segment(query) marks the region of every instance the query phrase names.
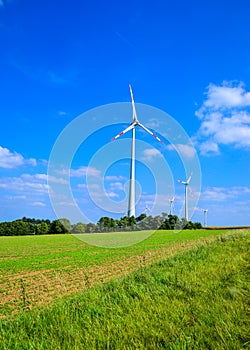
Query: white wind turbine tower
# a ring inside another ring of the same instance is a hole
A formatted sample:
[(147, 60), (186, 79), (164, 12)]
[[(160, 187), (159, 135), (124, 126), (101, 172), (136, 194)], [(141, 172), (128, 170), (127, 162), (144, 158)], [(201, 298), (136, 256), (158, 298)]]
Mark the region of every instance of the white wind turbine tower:
[(169, 200), (170, 204), (170, 211), (169, 215), (172, 215), (173, 214), (174, 204), (175, 196), (173, 196), (172, 199)]
[(155, 138), (160, 142), (163, 143), (163, 141), (155, 134), (147, 128), (142, 124), (139, 121), (137, 117), (134, 99), (131, 85), (129, 85), (132, 103), (133, 119), (133, 120), (129, 127), (128, 127), (117, 135), (111, 140), (115, 140), (129, 131), (132, 130), (132, 138), (131, 151), (130, 172), (129, 192), (128, 209), (128, 217), (135, 216), (135, 126), (139, 126)]
[(181, 180), (177, 180), (177, 182), (179, 182), (183, 184), (184, 186), (185, 184), (185, 218), (188, 222), (188, 190), (189, 184), (192, 176), (192, 172), (189, 177), (186, 181)]
[(208, 226), (207, 225), (207, 215), (208, 209), (200, 209), (203, 211), (204, 215), (204, 227)]

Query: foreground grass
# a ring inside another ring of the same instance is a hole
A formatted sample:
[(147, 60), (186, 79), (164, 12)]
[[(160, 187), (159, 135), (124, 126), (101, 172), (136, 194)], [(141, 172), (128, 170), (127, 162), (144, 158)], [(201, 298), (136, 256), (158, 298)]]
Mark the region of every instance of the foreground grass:
[(145, 268), (141, 266), (140, 270), (127, 276), (90, 289), (83, 293), (79, 293), (70, 298), (66, 298), (52, 304), (46, 308), (28, 311), (11, 318), (0, 321), (0, 348), (4, 350), (15, 349), (51, 349), (56, 350), (101, 349), (250, 349), (249, 322), (249, 269), (249, 247), (250, 239), (249, 234), (231, 234), (217, 238), (216, 242), (199, 245), (189, 251)]

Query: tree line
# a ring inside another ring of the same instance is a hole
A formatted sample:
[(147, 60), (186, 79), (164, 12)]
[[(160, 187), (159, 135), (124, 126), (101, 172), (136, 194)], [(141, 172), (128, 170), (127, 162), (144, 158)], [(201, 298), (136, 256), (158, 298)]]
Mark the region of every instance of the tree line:
[(146, 214), (142, 214), (137, 217), (132, 216), (132, 217), (125, 216), (119, 219), (115, 219), (108, 217), (101, 217), (96, 224), (92, 223), (87, 224), (80, 222), (72, 225), (69, 219), (64, 218), (51, 221), (47, 219), (37, 219), (24, 217), (20, 219), (9, 222), (0, 222), (0, 236), (36, 235), (53, 234), (65, 234), (69, 233), (78, 234), (87, 233), (110, 232), (128, 231), (151, 230), (161, 230), (184, 229), (201, 229), (202, 227), (201, 223), (197, 222), (186, 221), (184, 218), (180, 219), (175, 215), (169, 215), (165, 212), (160, 215), (154, 216), (147, 216)]
[(59, 219), (52, 221), (48, 219), (38, 219), (22, 217), (24, 218), (16, 220), (9, 222), (0, 222), (0, 236), (8, 236), (31, 235), (55, 234), (69, 233), (71, 230), (71, 225), (68, 219)]
[(167, 213), (163, 213), (160, 215), (154, 216), (143, 214), (137, 217), (132, 216), (132, 217), (125, 216), (117, 220), (109, 217), (104, 217), (100, 218), (97, 224), (90, 223), (86, 225), (85, 230), (86, 233), (103, 232), (129, 231), (150, 230), (162, 230), (185, 229), (201, 229), (202, 227), (201, 223), (197, 222), (194, 223), (183, 218), (180, 220), (178, 216), (174, 215), (168, 215)]

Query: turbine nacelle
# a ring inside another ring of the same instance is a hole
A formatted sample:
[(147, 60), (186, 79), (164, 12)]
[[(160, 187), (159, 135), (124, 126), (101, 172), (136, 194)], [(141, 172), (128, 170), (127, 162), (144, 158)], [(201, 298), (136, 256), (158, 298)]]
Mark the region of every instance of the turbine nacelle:
[(181, 180), (177, 180), (177, 182), (181, 183), (187, 186), (188, 185), (189, 185), (191, 179), (193, 174), (191, 172), (190, 175), (186, 181)]

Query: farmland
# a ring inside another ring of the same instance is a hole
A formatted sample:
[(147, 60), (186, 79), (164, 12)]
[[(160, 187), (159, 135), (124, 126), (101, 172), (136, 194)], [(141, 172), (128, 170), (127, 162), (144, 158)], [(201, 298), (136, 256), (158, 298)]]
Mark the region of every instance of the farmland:
[[(70, 294), (94, 284), (103, 282), (139, 268), (141, 263), (146, 264), (160, 260), (175, 253), (188, 249), (196, 244), (198, 239), (213, 239), (214, 235), (219, 235), (225, 231), (215, 232), (201, 230), (197, 231), (181, 231), (177, 233), (170, 231), (159, 231), (141, 243), (125, 248), (107, 249), (88, 245), (71, 235), (56, 235), (13, 237), (1, 237), (0, 254), (1, 271), (0, 288), (0, 315), (5, 316), (17, 312), (25, 308), (32, 308), (37, 305), (42, 305), (59, 297)], [(100, 240), (107, 239), (110, 244), (117, 234), (99, 234)], [(124, 233), (129, 238), (143, 233)]]
[[(128, 247), (112, 249), (90, 246), (71, 235), (56, 235), (13, 237), (1, 237), (0, 252), (1, 273), (0, 288), (0, 311), (3, 324), (1, 329), (3, 349), (20, 349), (37, 348), (70, 349), (69, 343), (62, 344), (58, 338), (52, 345), (52, 333), (41, 320), (47, 317), (52, 328), (58, 330), (58, 322), (66, 328), (59, 331), (64, 334), (62, 339), (71, 338), (67, 326), (75, 334), (74, 349), (89, 348), (108, 348), (107, 343), (112, 348), (145, 348), (148, 343), (148, 348), (168, 348), (164, 326), (168, 331), (168, 337), (176, 349), (184, 349), (183, 344), (200, 347), (196, 344), (202, 344), (201, 348), (208, 348), (199, 332), (206, 332), (209, 341), (208, 331), (202, 328), (212, 323), (215, 328), (214, 341), (217, 341), (217, 349), (230, 348), (230, 337), (241, 349), (243, 344), (249, 345), (246, 334), (246, 319), (244, 306), (249, 297), (249, 284), (245, 274), (249, 256), (249, 230), (204, 230), (190, 231), (158, 231), (140, 243)], [(14, 345), (14, 329), (23, 322), (33, 336), (32, 347), (28, 346), (27, 334), (23, 334), (23, 347), (19, 344)], [(161, 320), (162, 325), (159, 329), (150, 327), (151, 322), (149, 318), (158, 324), (157, 317)], [(123, 321), (133, 342), (129, 345), (129, 339), (122, 330)], [(114, 240), (114, 234), (100, 235), (100, 239)], [(79, 326), (88, 329), (89, 335), (79, 333)], [(6, 338), (13, 339), (12, 347), (7, 347)], [(71, 318), (70, 311), (73, 307), (77, 322)], [(40, 326), (45, 331), (44, 340), (38, 330)], [(144, 321), (147, 325), (148, 333), (141, 328)], [(139, 319), (133, 320), (133, 314), (140, 313)], [(124, 288), (130, 288), (130, 297), (125, 293)], [(38, 327), (33, 335), (32, 326)], [(41, 343), (41, 348), (37, 344), (36, 336)], [(119, 331), (122, 335), (123, 343), (118, 336)], [(170, 329), (166, 322), (173, 323)], [(125, 235), (141, 234), (132, 232)], [(199, 319), (199, 311), (204, 319)], [(34, 322), (40, 318), (41, 324)], [(109, 329), (109, 339), (105, 338)], [(207, 316), (211, 310), (211, 319)], [(194, 335), (198, 331), (196, 341)], [(103, 331), (99, 328), (104, 324)], [(92, 318), (93, 312), (97, 317)], [(189, 332), (187, 325), (192, 328)]]

